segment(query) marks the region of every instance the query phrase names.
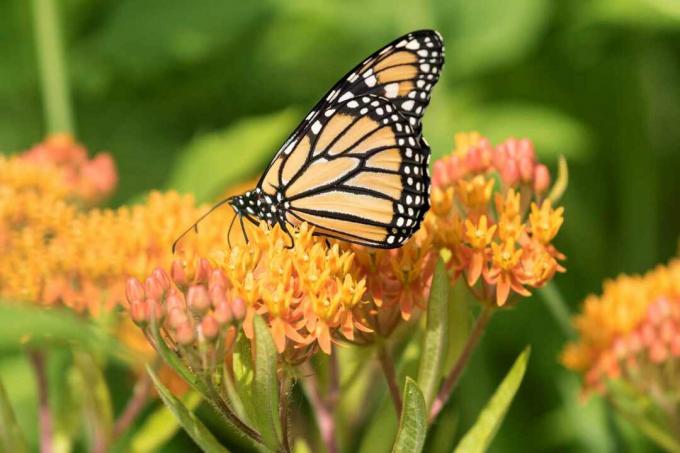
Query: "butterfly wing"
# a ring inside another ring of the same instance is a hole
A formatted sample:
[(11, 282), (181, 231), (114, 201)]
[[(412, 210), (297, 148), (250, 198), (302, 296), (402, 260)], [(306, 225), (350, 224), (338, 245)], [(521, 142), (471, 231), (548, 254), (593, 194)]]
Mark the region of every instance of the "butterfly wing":
[(429, 100), (431, 89), (438, 79), (443, 62), (443, 44), (438, 32), (424, 30), (403, 36), (372, 55), (338, 82), (315, 107), (281, 148), (260, 181), (259, 186), (266, 194), (280, 196), (286, 201), (287, 221), (293, 225), (305, 221), (315, 226), (320, 234), (374, 247), (397, 248), (417, 230), (428, 207), (429, 175), (428, 169), (430, 150), (421, 134), (421, 118)]

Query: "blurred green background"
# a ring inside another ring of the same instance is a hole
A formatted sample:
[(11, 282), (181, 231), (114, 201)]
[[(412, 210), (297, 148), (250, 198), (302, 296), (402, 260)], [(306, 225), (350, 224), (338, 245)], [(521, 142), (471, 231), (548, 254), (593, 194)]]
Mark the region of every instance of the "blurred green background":
[[(455, 131), (478, 130), (496, 142), (510, 136), (532, 138), (540, 157), (554, 170), (560, 153), (569, 161), (570, 183), (564, 200), (567, 218), (556, 244), (568, 257), (567, 274), (556, 277), (556, 284), (573, 312), (587, 293), (600, 291), (602, 280), (622, 272), (641, 272), (676, 254), (680, 219), (680, 2), (669, 0), (556, 0), (308, 1), (63, 0), (59, 4), (78, 139), (93, 151), (110, 150), (120, 170), (120, 187), (112, 206), (138, 199), (152, 187), (195, 191), (200, 199), (209, 200), (226, 185), (252, 179), (311, 106), (339, 77), (370, 53), (401, 34), (420, 28), (437, 28), (445, 38), (447, 62), (425, 118), (425, 133), (436, 157), (450, 152)], [(598, 400), (580, 406), (578, 381), (556, 362), (567, 335), (541, 297), (534, 297), (495, 317), (455, 397), (460, 411), (442, 419), (435, 441), (451, 445), (471, 422), (523, 346), (534, 345), (527, 377), (491, 450), (495, 451), (613, 451), (650, 448), (624, 424), (608, 415)], [(42, 139), (45, 134), (30, 1), (4, 0), (0, 2), (0, 150), (19, 151)], [(32, 397), (32, 382), (21, 379), (23, 366), (12, 356), (1, 360), (0, 371), (20, 411)]]

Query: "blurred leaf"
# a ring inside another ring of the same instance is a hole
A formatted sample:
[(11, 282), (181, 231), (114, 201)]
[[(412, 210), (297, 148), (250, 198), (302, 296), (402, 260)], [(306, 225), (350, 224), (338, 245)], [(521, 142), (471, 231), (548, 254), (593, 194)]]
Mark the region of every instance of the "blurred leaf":
[(523, 57), (539, 43), (551, 18), (551, 2), (546, 0), (515, 0), (511, 1), (493, 0), (478, 0), (474, 1), (456, 0), (439, 0), (433, 3), (434, 15), (437, 19), (439, 28), (443, 35), (446, 43), (447, 71), (454, 71), (457, 76), (471, 76), (498, 66), (512, 63)]
[(267, 11), (264, 3), (210, 1), (197, 3), (180, 0), (148, 0), (141, 2), (133, 0), (123, 0), (113, 3), (106, 14), (98, 20), (98, 24), (87, 46), (88, 53), (110, 62), (122, 72), (130, 76), (156, 75), (174, 65), (200, 62), (229, 45), (239, 45), (239, 36)]
[[(160, 451), (162, 446), (172, 438), (180, 427), (179, 421), (169, 408), (164, 404), (151, 414), (148, 417), (134, 435), (130, 444), (133, 452), (138, 453), (142, 453)], [(199, 405), (202, 400), (201, 395), (197, 392), (191, 391), (182, 396), (181, 402), (188, 410), (193, 412)]]
[(558, 162), (558, 170), (557, 177), (548, 195), (548, 199), (554, 203), (560, 200), (560, 199), (566, 190), (568, 185), (569, 176), (568, 171), (568, 167), (566, 159), (563, 155), (560, 155)]
[(195, 415), (195, 414), (190, 410), (163, 385), (151, 367), (147, 366), (147, 371), (151, 377), (159, 395), (165, 404), (170, 410), (184, 430), (196, 443), (204, 452), (227, 452), (228, 450), (221, 445), (213, 435)]
[(254, 320), (254, 327), (255, 337), (253, 342), (254, 350), (254, 379), (252, 391), (252, 401), (255, 409), (256, 423), (265, 445), (275, 450), (280, 448), (282, 433), (279, 417), (279, 393), (277, 375), (277, 352), (269, 330), (264, 320), (260, 316), (256, 316)]
[(614, 2), (603, 0), (598, 0), (587, 4), (579, 11), (581, 18), (589, 21), (609, 23), (610, 24), (640, 27), (640, 26), (673, 30), (680, 28), (680, 3), (673, 0), (618, 0)]
[(79, 373), (80, 381), (80, 389), (83, 400), (84, 419), (88, 430), (91, 451), (97, 449), (98, 442), (103, 441), (106, 446), (111, 439), (113, 424), (113, 413), (111, 399), (107, 385), (100, 366), (89, 354), (81, 351), (74, 351), (75, 366)]
[(486, 451), (498, 430), (517, 391), (523, 379), (526, 369), (530, 354), (530, 347), (527, 347), (519, 356), (506, 376), (496, 390), (494, 394), (480, 414), (476, 422), (465, 435), (458, 445), (455, 450), (456, 453), (467, 453), (482, 452)]
[(3, 451), (21, 453), (28, 452), (28, 447), (22, 431), (17, 422), (15, 415), (2, 381), (0, 378), (0, 445)]
[(450, 284), (447, 269), (440, 258), (437, 262), (427, 308), (426, 330), (423, 339), (423, 343), (417, 381), (425, 399), (427, 409), (429, 408), (440, 383), (442, 363), (447, 354), (447, 325), (448, 317), (447, 310)]
[(253, 391), (254, 371), (252, 359), (251, 343), (245, 336), (243, 332), (239, 332), (233, 347), (233, 359), (232, 357), (234, 379), (235, 395), (241, 402), (247, 416), (247, 420), (252, 422), (254, 418), (255, 408), (252, 395)]
[(106, 334), (102, 329), (96, 327), (92, 322), (77, 316), (70, 310), (62, 309), (53, 309), (25, 304), (2, 301), (0, 305), (0, 317), (3, 321), (3, 327), (0, 331), (0, 351), (9, 351), (22, 350), (28, 343), (46, 343), (53, 342), (57, 343), (76, 344), (95, 352), (102, 353), (126, 362), (134, 361), (136, 357), (115, 338)]
[(533, 141), (537, 154), (543, 159), (557, 160), (558, 156), (563, 155), (571, 160), (583, 160), (590, 156), (591, 149), (589, 133), (585, 126), (575, 119), (563, 112), (550, 107), (535, 104), (519, 103), (504, 103), (478, 107), (479, 110), (470, 112), (463, 125), (464, 129), (478, 130), (481, 134), (490, 138), (493, 143), (499, 143), (509, 137), (528, 138)]
[(393, 453), (416, 453), (422, 451), (427, 432), (427, 422), (428, 412), (424, 397), (416, 382), (407, 376), (405, 387), (403, 401), (403, 408), (396, 439), (394, 444)]
[(298, 117), (291, 109), (273, 114), (241, 120), (224, 131), (202, 135), (193, 140), (180, 155), (168, 183), (169, 187), (186, 192), (193, 192), (198, 201), (212, 200), (230, 185), (241, 182), (257, 174), (271, 159), (288, 134), (292, 132)]

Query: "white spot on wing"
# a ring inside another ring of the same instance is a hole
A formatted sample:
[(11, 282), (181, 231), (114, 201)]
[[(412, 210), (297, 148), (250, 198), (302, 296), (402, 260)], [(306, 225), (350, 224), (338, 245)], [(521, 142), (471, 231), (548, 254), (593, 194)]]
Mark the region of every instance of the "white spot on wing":
[(395, 82), (389, 84), (385, 86), (385, 94), (387, 98), (393, 98), (397, 97), (399, 88), (399, 84)]
[(348, 91), (344, 93), (343, 94), (338, 100), (338, 102), (342, 102), (351, 98), (354, 96), (352, 92), (350, 91)]
[(316, 121), (315, 121), (311, 127), (311, 129), (314, 134), (318, 134), (321, 129), (322, 126), (320, 122), (318, 120)]
[(408, 100), (404, 102), (401, 105), (403, 109), (409, 111), (413, 108), (414, 104), (414, 101), (412, 100)]
[(420, 48), (420, 43), (417, 41), (419, 40), (411, 40), (406, 46), (406, 48), (412, 50), (416, 50)]

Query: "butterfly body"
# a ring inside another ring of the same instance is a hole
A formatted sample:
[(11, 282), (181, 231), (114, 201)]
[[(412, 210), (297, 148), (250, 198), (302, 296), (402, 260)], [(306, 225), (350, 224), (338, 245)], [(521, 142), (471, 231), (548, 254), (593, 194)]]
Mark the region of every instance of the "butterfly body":
[(398, 248), (417, 231), (429, 206), (430, 177), (429, 172), (430, 149), (422, 134), (421, 119), (444, 63), (444, 50), (441, 35), (434, 30), (421, 30), (404, 35), (370, 56), (341, 79), (317, 104), (280, 148), (253, 190), (227, 200), (242, 221), (244, 217), (251, 222), (265, 221), (271, 226), (278, 225), (285, 229), (306, 222), (314, 226), (316, 234), (377, 248)]

